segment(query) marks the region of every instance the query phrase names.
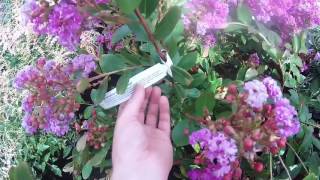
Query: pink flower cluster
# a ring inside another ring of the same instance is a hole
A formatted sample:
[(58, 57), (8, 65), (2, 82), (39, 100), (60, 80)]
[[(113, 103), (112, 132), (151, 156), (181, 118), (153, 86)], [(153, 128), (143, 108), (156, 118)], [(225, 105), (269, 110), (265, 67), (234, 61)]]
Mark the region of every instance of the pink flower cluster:
[[(77, 112), (80, 105), (76, 103), (75, 82), (73, 79), (73, 74), (81, 69), (75, 66), (71, 63), (64, 66), (53, 61), (47, 61), (43, 58), (40, 58), (37, 63), (36, 67), (29, 66), (19, 72), (14, 81), (15, 87), (20, 90), (25, 89), (29, 90), (29, 94), (22, 102), (22, 108), (26, 112), (22, 121), (22, 125), (25, 129), (27, 133), (32, 134), (36, 133), (37, 131), (41, 129), (48, 133), (52, 133), (58, 136), (64, 136), (69, 130), (69, 124), (74, 119), (76, 110)], [(85, 67), (81, 70), (84, 71)], [(96, 68), (90, 68), (93, 70)]]
[(276, 29), (281, 35), (282, 39), (286, 42), (288, 42), (293, 34), (320, 24), (320, 11), (319, 13), (320, 4), (318, 0), (256, 0), (246, 0), (245, 2), (249, 7), (257, 20), (267, 24), (271, 27)]
[[(199, 131), (195, 132), (189, 137), (189, 141), (196, 151), (202, 152), (195, 159), (196, 164), (204, 166), (204, 168), (198, 169), (194, 169), (189, 172), (190, 179), (200, 179), (198, 177), (204, 177), (208, 179), (224, 179), (233, 179), (239, 179), (241, 176), (241, 170), (238, 166), (238, 162), (243, 158), (247, 159), (254, 169), (259, 172), (263, 171), (264, 167), (259, 158), (257, 153), (262, 152), (270, 152), (276, 155), (282, 148), (286, 147), (286, 142), (288, 138), (298, 133), (300, 129), (300, 123), (297, 117), (297, 112), (294, 107), (290, 104), (289, 100), (283, 97), (281, 90), (276, 81), (269, 76), (261, 80), (255, 80), (244, 83), (243, 92), (239, 92), (236, 85), (229, 85), (226, 101), (237, 107), (236, 111), (227, 119), (223, 118), (216, 121), (212, 121), (208, 120), (205, 124), (209, 129), (205, 128)], [(197, 163), (200, 157), (201, 163)], [(217, 175), (215, 173), (221, 172), (221, 174)]]
[(106, 125), (98, 124), (97, 119), (97, 114), (95, 108), (92, 112), (92, 118), (89, 120), (84, 120), (84, 121), (80, 123), (76, 122), (74, 125), (75, 128), (77, 133), (79, 133), (79, 134), (84, 131), (86, 135), (86, 141), (88, 145), (97, 150), (97, 149), (101, 149), (99, 148), (104, 147), (107, 140), (108, 133), (110, 132), (110, 129), (108, 125)]
[[(90, 24), (90, 21), (95, 21), (96, 19), (89, 18), (88, 14), (81, 12), (78, 10), (76, 2), (70, 1), (61, 1), (50, 8), (49, 4), (45, 0), (38, 3), (34, 0), (28, 0), (22, 7), (22, 12), (24, 21), (31, 24), (35, 32), (41, 35), (47, 34), (52, 35), (58, 37), (60, 44), (64, 46), (70, 50), (75, 50), (78, 45), (80, 41), (80, 37), (81, 33), (87, 26), (87, 24)], [(96, 3), (99, 4), (105, 4), (110, 2), (110, 0), (97, 0)]]
[(201, 169), (197, 168), (192, 170), (188, 172), (190, 179), (195, 180), (200, 179), (198, 180), (209, 179), (222, 179), (226, 176), (232, 175), (234, 173), (231, 173), (237, 164), (238, 164), (237, 159), (237, 155), (238, 151), (235, 140), (227, 136), (222, 132), (213, 133), (208, 129), (205, 128), (198, 131), (192, 133), (189, 138), (189, 142), (196, 150), (197, 148), (201, 149), (201, 153), (196, 157), (196, 164), (200, 165), (205, 167)]
[(215, 34), (215, 30), (224, 28), (226, 25), (229, 12), (229, 6), (227, 2), (223, 0), (189, 0), (184, 6), (186, 11), (183, 16), (182, 16), (186, 31), (191, 34), (191, 35), (201, 39), (204, 44), (209, 47), (213, 47), (216, 42), (214, 32)]

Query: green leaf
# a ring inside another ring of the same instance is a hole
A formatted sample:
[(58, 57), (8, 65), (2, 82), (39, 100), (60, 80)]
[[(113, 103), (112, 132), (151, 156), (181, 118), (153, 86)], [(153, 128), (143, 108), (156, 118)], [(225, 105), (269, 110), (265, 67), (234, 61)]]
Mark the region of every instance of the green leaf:
[(248, 28), (245, 26), (240, 24), (240, 23), (238, 24), (230, 24), (223, 30), (226, 32), (233, 32), (242, 30)]
[(105, 158), (110, 148), (111, 144), (111, 142), (107, 142), (103, 148), (99, 150), (100, 151), (96, 153), (87, 163), (90, 165), (95, 167), (101, 164), (101, 163)]
[(299, 147), (299, 153), (302, 152), (306, 152), (310, 149), (312, 145), (313, 129), (312, 127), (303, 127), (305, 131), (305, 134), (302, 142)]
[(58, 166), (56, 165), (50, 165), (50, 168), (52, 172), (56, 175), (60, 177), (62, 177), (62, 172)]
[(9, 176), (9, 180), (16, 180), (15, 175), (15, 167), (11, 167), (9, 170), (8, 174)]
[(311, 173), (302, 180), (318, 180), (318, 177), (313, 173)]
[(118, 42), (131, 33), (131, 31), (127, 25), (124, 25), (122, 26), (118, 29), (117, 30), (113, 35), (112, 38), (112, 44), (114, 44)]
[(156, 38), (156, 39), (161, 40), (166, 39), (164, 38), (168, 37), (175, 27), (180, 18), (181, 14), (181, 10), (179, 7), (175, 6), (174, 6), (170, 8), (165, 16), (161, 21), (160, 23), (156, 25), (156, 29), (154, 34)]
[(203, 84), (205, 81), (207, 77), (206, 76), (203, 72), (199, 72), (199, 73), (192, 75), (193, 79), (194, 79), (191, 84), (190, 86), (193, 87), (197, 87), (201, 85), (203, 85)]
[(309, 107), (308, 109), (307, 105), (303, 104), (301, 106), (300, 104), (299, 115), (299, 120), (303, 122), (308, 122), (312, 117), (312, 115), (309, 111)]
[(90, 95), (92, 100), (94, 103), (95, 104), (97, 105), (98, 104), (102, 101), (105, 95), (105, 94), (100, 93), (101, 91), (96, 90), (98, 89), (94, 89), (92, 90)]
[(287, 166), (291, 166), (294, 165), (295, 161), (295, 155), (292, 149), (290, 148), (289, 147), (286, 155), (285, 162), (285, 163)]
[(75, 162), (71, 161), (73, 162), (70, 162), (63, 167), (63, 172), (67, 172), (72, 173), (74, 169), (73, 164)]
[(197, 52), (192, 52), (190, 53), (189, 53), (182, 57), (182, 58), (178, 64), (177, 66), (178, 66), (186, 70), (188, 70), (194, 66), (196, 65), (198, 54)]
[(200, 97), (201, 93), (198, 89), (194, 88), (190, 89), (185, 89), (185, 93), (187, 97), (196, 98)]
[(159, 0), (142, 0), (141, 4), (140, 5), (140, 11), (145, 14), (146, 19), (147, 18), (153, 13), (157, 6), (159, 2)]
[[(193, 132), (196, 128), (193, 122), (188, 120), (182, 120), (177, 123), (177, 125), (173, 128), (172, 133), (172, 139), (175, 145), (178, 147), (184, 146), (189, 144), (189, 134)], [(186, 133), (187, 132), (189, 133)]]
[(31, 171), (29, 166), (26, 162), (22, 162), (20, 163), (15, 167), (10, 168), (9, 177), (10, 175), (10, 180), (31, 180), (36, 179), (32, 176)]
[(126, 90), (129, 83), (129, 79), (133, 76), (132, 75), (131, 73), (124, 73), (119, 79), (116, 86), (116, 90), (117, 94), (123, 94)]
[(318, 152), (313, 152), (309, 159), (308, 160), (308, 165), (309, 163), (308, 167), (309, 167), (311, 172), (318, 174), (319, 174), (320, 170), (320, 160)]
[(76, 93), (76, 102), (81, 104), (85, 103), (85, 102), (79, 93)]
[(243, 4), (242, 4), (238, 6), (237, 11), (237, 16), (239, 20), (245, 24), (249, 25), (251, 23), (252, 19), (252, 15), (249, 8)]
[[(257, 26), (259, 30), (268, 40), (271, 44), (272, 45), (270, 46), (277, 47), (280, 45), (281, 41), (282, 41), (280, 36), (275, 32), (271, 30), (266, 27), (262, 23), (256, 22)], [(267, 49), (270, 49), (270, 47), (267, 47)]]
[(284, 85), (287, 87), (292, 88), (296, 87), (297, 83), (295, 79), (294, 79), (290, 73), (286, 72), (285, 75), (285, 81)]
[(90, 95), (92, 100), (96, 105), (103, 101), (103, 100), (108, 89), (107, 90), (108, 86), (108, 80), (106, 79), (104, 79), (99, 86), (99, 88), (98, 89), (94, 89), (92, 90)]
[(133, 12), (133, 10), (139, 6), (141, 1), (142, 0), (116, 0), (116, 2), (121, 11), (128, 14), (132, 12)]
[(51, 146), (44, 144), (38, 144), (37, 147), (37, 149), (41, 152), (46, 150)]
[(293, 47), (293, 51), (296, 53), (298, 53), (300, 49), (300, 39), (299, 35), (295, 34), (297, 35), (294, 35), (292, 41)]
[(66, 158), (70, 153), (73, 147), (69, 146), (66, 146), (63, 150), (63, 158)]
[(181, 85), (189, 86), (193, 80), (193, 78), (188, 72), (181, 68), (176, 66), (172, 66), (171, 68), (173, 75), (173, 79), (177, 82), (183, 84)]
[(245, 77), (245, 81), (251, 80), (252, 79), (258, 76), (258, 74), (257, 70), (253, 68), (249, 68), (246, 72)]
[(181, 99), (185, 98), (186, 96), (186, 92), (184, 88), (181, 86), (183, 85), (177, 84), (174, 88), (178, 97)]
[(124, 61), (121, 56), (116, 55), (112, 54), (103, 54), (101, 57), (101, 59), (99, 61), (100, 66), (103, 72), (106, 73), (122, 69), (126, 67)]
[(148, 37), (143, 27), (139, 22), (138, 24), (138, 19), (135, 18), (135, 19), (131, 21), (131, 22), (127, 24), (130, 29), (135, 36), (137, 41), (147, 42), (148, 41)]
[(83, 179), (88, 179), (90, 176), (93, 168), (92, 167), (92, 166), (87, 163), (86, 163), (84, 167), (82, 169), (82, 175)]
[(248, 69), (247, 67), (241, 67), (238, 72), (237, 74), (237, 78), (235, 79), (243, 81), (245, 80), (246, 73)]
[(151, 65), (151, 61), (139, 55), (133, 54), (123, 51), (122, 51), (120, 55), (121, 56), (123, 57), (123, 60), (127, 61), (125, 62), (131, 65), (144, 65), (148, 66)]
[(77, 83), (76, 88), (79, 93), (82, 93), (89, 87), (90, 83), (89, 79), (88, 78), (84, 78), (82, 79)]
[(197, 143), (194, 147), (194, 149), (196, 153), (200, 153), (201, 149), (200, 145), (198, 144)]
[(77, 142), (76, 146), (76, 150), (79, 152), (84, 150), (86, 145), (86, 134), (82, 135), (84, 136), (81, 136)]
[(312, 138), (312, 142), (315, 147), (319, 150), (320, 150), (320, 140), (313, 136)]
[(84, 110), (84, 114), (82, 115), (84, 115), (84, 119), (88, 119), (92, 117), (92, 112), (94, 108), (93, 106), (89, 106), (85, 108), (87, 109)]
[(202, 116), (204, 114), (204, 110), (206, 110), (206, 109), (210, 112), (212, 111), (215, 105), (215, 100), (214, 95), (213, 93), (205, 92), (203, 93), (202, 93), (200, 97), (196, 100), (195, 105), (196, 114), (200, 116)]

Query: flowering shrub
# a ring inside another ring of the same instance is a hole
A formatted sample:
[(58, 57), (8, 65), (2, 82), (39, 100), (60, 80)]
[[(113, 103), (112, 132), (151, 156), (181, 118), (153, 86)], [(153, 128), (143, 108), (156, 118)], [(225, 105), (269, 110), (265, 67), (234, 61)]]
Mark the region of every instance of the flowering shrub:
[(23, 119), (22, 125), (26, 130), (26, 132), (31, 134), (35, 133), (38, 129), (42, 129), (47, 132), (62, 136), (68, 132), (70, 122), (75, 118), (75, 112), (79, 110), (80, 105), (75, 100), (75, 83), (72, 78), (73, 73), (77, 71), (82, 71), (82, 77), (85, 77), (96, 68), (96, 65), (94, 59), (91, 55), (80, 55), (72, 60), (73, 62), (64, 66), (53, 61), (47, 61), (41, 57), (37, 62), (36, 67), (29, 66), (18, 73), (14, 83), (17, 89), (28, 89), (31, 93), (22, 101), (22, 107), (25, 112), (25, 115)]
[[(207, 165), (209, 169), (205, 169), (202, 173), (198, 170), (193, 170), (189, 175), (191, 179), (198, 179), (198, 176), (203, 177), (219, 178), (236, 177), (237, 179), (241, 178), (242, 169), (238, 169), (240, 158), (245, 158), (257, 172), (263, 172), (263, 165), (258, 159), (257, 153), (261, 152), (278, 154), (281, 149), (286, 147), (286, 142), (288, 138), (298, 133), (300, 129), (300, 123), (297, 117), (297, 113), (294, 107), (290, 105), (288, 99), (282, 97), (282, 93), (276, 82), (271, 77), (266, 77), (261, 81), (257, 80), (249, 81), (244, 84), (243, 93), (238, 92), (236, 85), (231, 84), (228, 89), (226, 100), (230, 103), (234, 104), (237, 108), (230, 118), (227, 119), (223, 118), (213, 122), (209, 121), (205, 123), (210, 129), (205, 128), (192, 133), (189, 138), (190, 144), (194, 147), (196, 151), (203, 151), (200, 155), (196, 157), (195, 162), (199, 165)], [(225, 157), (228, 160), (219, 159)], [(268, 103), (268, 99), (273, 103)], [(216, 131), (213, 135), (211, 131)], [(214, 167), (218, 167), (216, 170)]]
[[(279, 1), (189, 0), (179, 6), (168, 6), (156, 0), (72, 1), (61, 0), (51, 3), (44, 1), (28, 1), (23, 7), (23, 12), (28, 23), (38, 35), (48, 35), (56, 37), (63, 46), (79, 54), (72, 61), (66, 60), (62, 64), (40, 58), (36, 65), (27, 67), (18, 73), (14, 83), (17, 88), (29, 90), (29, 94), (22, 103), (25, 114), (22, 124), (27, 133), (34, 134), (40, 130), (63, 137), (69, 130), (75, 131), (78, 136), (70, 158), (72, 161), (65, 166), (64, 170), (77, 178), (85, 179), (106, 176), (106, 170), (110, 168), (110, 154), (111, 140), (117, 112), (117, 107), (106, 110), (99, 106), (108, 90), (115, 88), (119, 94), (124, 93), (132, 76), (155, 64), (172, 59), (173, 65), (171, 69), (173, 77), (167, 77), (157, 84), (170, 99), (172, 122), (172, 139), (174, 146), (175, 165), (171, 177), (182, 179), (250, 179), (313, 178), (318, 176), (320, 142), (317, 133), (318, 129), (316, 114), (319, 110), (319, 93), (315, 89), (320, 87), (313, 74), (318, 71), (317, 61), (310, 61), (317, 56), (316, 36), (306, 35), (307, 29), (320, 24), (320, 15), (317, 10), (320, 5), (317, 1), (277, 0)], [(95, 35), (92, 39), (88, 34)], [(311, 92), (306, 89), (313, 87)]]

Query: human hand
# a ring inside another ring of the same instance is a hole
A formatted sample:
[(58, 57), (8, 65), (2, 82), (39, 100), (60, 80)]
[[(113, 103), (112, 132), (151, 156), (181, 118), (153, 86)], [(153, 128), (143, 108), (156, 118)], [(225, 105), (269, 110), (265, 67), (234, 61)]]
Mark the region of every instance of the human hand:
[[(161, 95), (161, 89), (158, 87), (144, 89), (143, 87), (138, 85), (132, 98), (128, 101), (120, 106), (114, 134), (112, 153), (113, 172), (112, 177), (113, 180), (162, 180), (167, 179), (173, 162), (173, 151), (170, 139), (170, 112), (169, 103), (167, 97)], [(148, 112), (145, 112), (147, 108)]]

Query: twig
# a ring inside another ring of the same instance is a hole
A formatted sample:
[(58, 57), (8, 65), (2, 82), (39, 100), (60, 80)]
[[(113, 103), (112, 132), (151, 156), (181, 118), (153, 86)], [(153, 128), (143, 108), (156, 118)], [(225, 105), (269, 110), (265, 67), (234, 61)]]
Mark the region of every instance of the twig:
[(288, 169), (280, 156), (279, 154), (278, 157), (280, 161), (288, 176), (289, 180), (292, 180), (290, 173)]
[(162, 53), (160, 48), (153, 34), (147, 24), (147, 23), (141, 13), (139, 9), (136, 9), (135, 12), (136, 16), (138, 17), (140, 22), (144, 28), (144, 29), (146, 32), (150, 41), (151, 41), (160, 57), (163, 61), (166, 61), (166, 58), (163, 53)]
[(302, 124), (314, 127), (320, 129), (320, 125), (316, 124), (313, 124), (305, 122), (300, 121), (301, 124), (302, 122)]
[(188, 113), (184, 113), (184, 115), (188, 118), (192, 120), (194, 120), (198, 122), (203, 122), (204, 120), (204, 118), (200, 117), (194, 116)]
[(272, 163), (272, 155), (270, 152), (269, 156), (270, 162), (269, 161), (270, 165), (270, 180), (273, 180), (273, 176)]
[(305, 170), (308, 175), (309, 173), (309, 172), (304, 163), (301, 159), (300, 157), (292, 146), (288, 143), (286, 143), (288, 146), (294, 153), (302, 165)]
[(134, 66), (118, 70), (107, 73), (100, 74), (89, 79), (90, 82), (97, 80), (101, 78), (103, 78), (110, 75), (120, 72), (129, 70), (134, 69), (142, 66), (140, 66), (140, 65), (138, 66)]

